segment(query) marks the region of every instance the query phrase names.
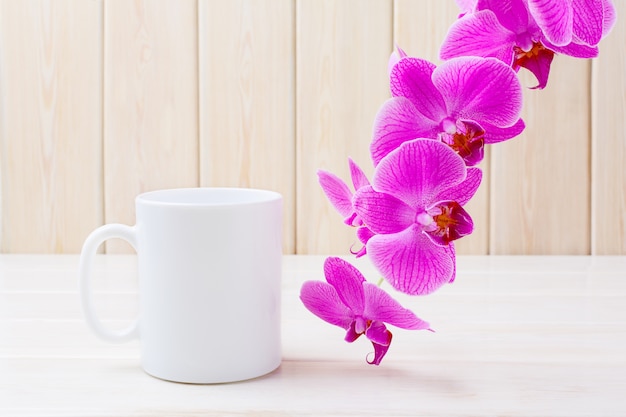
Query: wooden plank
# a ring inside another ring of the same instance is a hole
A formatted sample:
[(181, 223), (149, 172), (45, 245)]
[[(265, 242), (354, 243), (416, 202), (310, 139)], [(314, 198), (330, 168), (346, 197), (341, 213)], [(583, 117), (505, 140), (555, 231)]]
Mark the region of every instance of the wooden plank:
[[(107, 223), (116, 222), (134, 224), (134, 199), (137, 194), (154, 189), (193, 186), (199, 185), (198, 149), (197, 3), (193, 0), (146, 0), (133, 2), (113, 1), (105, 2), (105, 78), (104, 115), (105, 131), (104, 138), (105, 218)], [(107, 244), (107, 252), (128, 251), (128, 245), (113, 241)]]
[[(457, 18), (459, 10), (455, 2), (451, 1), (430, 0), (417, 2), (410, 0), (394, 0), (394, 43), (404, 50), (409, 55), (428, 60), (436, 64), (440, 64), (439, 53), (439, 48), (445, 37), (449, 27)], [(465, 208), (471, 215), (475, 225), (474, 233), (454, 243), (458, 254), (488, 254), (489, 238), (489, 195), (490, 151), (488, 147), (483, 161), (479, 166), (483, 171), (483, 180), (477, 193)]]
[(0, 160), (2, 228), (0, 234), (0, 248), (2, 252), (29, 252), (48, 253), (79, 252), (86, 235), (102, 221), (102, 1), (59, 0), (55, 1), (0, 1)]
[(439, 49), (451, 24), (457, 20), (459, 9), (455, 1), (427, 0), (416, 1), (412, 0), (394, 0), (394, 43), (410, 55), (425, 59), (437, 64), (441, 62), (439, 58)]
[(295, 0), (242, 0), (225, 2), (220, 0), (202, 0), (199, 5), (200, 122), (200, 180), (202, 186), (228, 186), (270, 189), (282, 193), (284, 200), (284, 253), (293, 253), (295, 249), (295, 60), (294, 52), (295, 24)]
[(341, 1), (297, 0), (297, 43), (296, 48), (297, 82), (296, 114), (297, 146), (297, 253), (348, 253), (349, 246), (356, 242), (355, 230), (345, 226), (324, 195), (317, 181), (316, 171), (320, 168), (333, 172), (350, 184), (347, 157), (352, 157), (369, 176), (373, 170), (369, 152), (373, 121), (378, 109), (389, 96), (389, 84), (387, 74), (387, 63), (392, 47), (392, 2), (384, 0), (351, 0)]
[(592, 136), (592, 212), (592, 253), (600, 255), (626, 255), (626, 52), (624, 48), (624, 39), (626, 39), (626, 16), (622, 15), (626, 8), (626, 0), (618, 0), (614, 2), (618, 11), (622, 11), (612, 32), (600, 45), (600, 57), (593, 61), (592, 74), (593, 113)]
[[(75, 0), (0, 2), (0, 160), (2, 225), (0, 250), (7, 252), (77, 252), (88, 232), (104, 220), (134, 224), (134, 198), (137, 193), (154, 188), (203, 185), (238, 185), (277, 189), (286, 197), (286, 252), (295, 251), (295, 205), (298, 213), (298, 253), (344, 253), (354, 240), (354, 231), (344, 226), (317, 185), (316, 168), (325, 168), (348, 180), (346, 157), (351, 156), (371, 174), (368, 150), (373, 117), (388, 94), (386, 62), (394, 40), (410, 54), (437, 61), (437, 49), (457, 11), (454, 2), (396, 0), (338, 1), (289, 0), (219, 4), (216, 0), (200, 0), (200, 35), (195, 1), (86, 2)], [(492, 167), (488, 157), (481, 166), (488, 174), (476, 198), (467, 206), (476, 223), (476, 233), (458, 243), (459, 253), (555, 253), (626, 254), (625, 58), (621, 43), (625, 36), (623, 19), (601, 46), (601, 56), (593, 64), (593, 123), (589, 115), (589, 63), (558, 56), (547, 91), (526, 91), (525, 118), (529, 126), (524, 136), (494, 147)], [(294, 64), (297, 59), (297, 107), (294, 111)], [(269, 112), (254, 112), (260, 100)], [(626, 9), (625, 0), (617, 0), (617, 10)], [(198, 97), (198, 63), (202, 82)], [(293, 54), (295, 31), (297, 35), (297, 55)], [(106, 18), (103, 53), (103, 10)], [(297, 129), (297, 154), (292, 134)], [(110, 244), (111, 251), (125, 250)], [(221, 140), (236, 134), (237, 140)]]
[[(517, 138), (492, 147), (490, 254), (540, 254), (547, 255), (562, 254), (577, 255), (590, 253), (590, 166), (590, 61), (558, 56), (553, 60), (548, 87), (542, 91), (525, 89), (523, 115), (527, 126), (524, 133)], [(523, 86), (533, 87), (537, 82), (524, 70), (520, 74)]]

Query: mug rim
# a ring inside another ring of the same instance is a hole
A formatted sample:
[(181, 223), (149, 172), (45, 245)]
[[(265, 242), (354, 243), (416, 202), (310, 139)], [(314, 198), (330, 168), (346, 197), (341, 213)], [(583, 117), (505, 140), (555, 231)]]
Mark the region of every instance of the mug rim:
[[(139, 194), (136, 198), (136, 203), (140, 204), (163, 206), (196, 207), (219, 207), (238, 206), (269, 203), (282, 200), (282, 195), (277, 192), (265, 189), (240, 187), (183, 187), (179, 188), (159, 189)], [(212, 200), (206, 198), (209, 193), (214, 194), (221, 194), (221, 198)]]

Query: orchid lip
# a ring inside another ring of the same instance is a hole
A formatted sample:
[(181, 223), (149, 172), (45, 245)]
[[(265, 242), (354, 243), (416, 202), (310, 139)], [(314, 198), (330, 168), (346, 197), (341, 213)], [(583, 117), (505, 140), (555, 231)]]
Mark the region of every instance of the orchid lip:
[(439, 134), (439, 139), (455, 151), (463, 159), (467, 166), (473, 166), (480, 162), (484, 156), (484, 141), (485, 131), (481, 125), (470, 120), (458, 120), (452, 132), (448, 131)]
[(455, 201), (445, 201), (439, 203), (428, 210), (428, 214), (433, 218), (432, 226), (424, 230), (436, 244), (443, 245), (447, 245), (454, 240), (458, 239), (470, 233), (473, 227), (473, 222), (465, 210)]

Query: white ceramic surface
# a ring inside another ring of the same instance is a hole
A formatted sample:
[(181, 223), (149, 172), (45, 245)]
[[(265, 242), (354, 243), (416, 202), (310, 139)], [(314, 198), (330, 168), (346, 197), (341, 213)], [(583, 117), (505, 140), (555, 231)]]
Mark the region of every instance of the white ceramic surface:
[[(86, 239), (80, 258), (79, 274), (84, 312), (89, 325), (102, 338), (115, 342), (140, 337), (143, 369), (148, 373), (161, 379), (190, 383), (218, 383), (245, 380), (266, 374), (277, 368), (281, 361), (280, 320), (280, 288), (282, 249), (282, 199), (279, 193), (262, 190), (227, 188), (190, 188), (154, 191), (139, 195), (136, 199), (137, 224), (133, 227), (117, 224), (106, 225), (97, 229)], [(111, 238), (124, 238), (136, 249), (138, 256), (140, 314), (138, 320), (126, 330), (119, 332), (109, 331), (96, 316), (91, 298), (90, 277), (93, 257), (102, 241)]]

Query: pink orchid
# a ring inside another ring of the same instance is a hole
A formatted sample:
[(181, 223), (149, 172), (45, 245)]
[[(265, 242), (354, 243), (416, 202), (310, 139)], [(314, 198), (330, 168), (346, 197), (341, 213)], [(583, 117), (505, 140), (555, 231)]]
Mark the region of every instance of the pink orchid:
[(445, 284), (454, 280), (455, 268), (455, 255), (452, 241), (471, 233), (473, 229), (472, 219), (462, 206), (466, 204), (478, 189), (483, 174), (479, 168), (467, 168), (463, 160), (450, 148), (440, 142), (429, 139), (417, 139), (405, 143), (382, 159), (375, 169), (371, 186), (361, 187), (353, 196), (353, 208), (372, 233), (366, 244), (367, 252), (375, 266), (395, 289), (411, 295), (423, 295), (431, 293)]
[[(475, 167), (484, 157), (484, 145), (512, 139), (526, 128), (521, 118), (522, 90), (516, 72), (525, 67), (536, 76), (539, 90), (547, 85), (551, 62), (556, 53), (585, 58), (596, 57), (598, 43), (614, 26), (616, 15), (612, 0), (455, 0), (460, 9), (459, 19), (451, 27), (440, 51), (440, 57), (447, 61), (437, 66), (425, 60), (407, 56), (400, 48), (389, 57), (388, 68), (392, 98), (385, 102), (376, 116), (370, 151), (375, 168), (371, 183), (353, 161), (349, 160), (353, 191), (338, 176), (322, 170), (318, 171), (320, 185), (333, 206), (344, 218), (344, 223), (357, 228), (357, 237), (365, 246), (356, 253), (357, 257), (368, 254), (372, 263), (394, 289), (410, 295), (427, 295), (454, 281), (456, 273), (455, 240), (473, 232), (473, 220), (463, 207), (477, 191), (482, 178), (482, 171)], [(378, 365), (387, 353), (393, 336), (384, 323), (406, 329), (430, 329), (428, 325), (377, 286), (370, 284), (356, 268), (339, 258), (328, 258), (323, 266), (327, 282), (305, 282), (299, 295), (307, 309), (327, 322), (346, 330), (345, 341), (352, 342), (364, 334), (374, 345), (373, 359), (367, 363)]]
[(373, 139), (370, 148), (373, 161), (376, 165), (389, 153), (405, 142), (418, 138), (436, 139), (448, 145), (460, 155), (469, 167), (483, 160), (483, 145), (504, 141), (520, 134), (525, 126), (520, 118), (522, 103), (522, 89), (515, 72), (505, 64), (495, 58), (463, 57), (450, 60), (437, 67), (426, 60), (410, 57), (403, 57), (396, 61), (391, 71), (390, 84), (393, 97), (384, 103), (375, 118)]
[(329, 323), (340, 327), (347, 331), (345, 340), (351, 343), (364, 334), (372, 342), (374, 349), (374, 358), (367, 363), (379, 365), (389, 348), (392, 338), (391, 332), (386, 328), (385, 323), (401, 328), (411, 330), (429, 329), (429, 324), (419, 318), (411, 311), (403, 307), (388, 294), (377, 286), (367, 282), (359, 271), (352, 265), (340, 258), (334, 257), (328, 257), (324, 264), (325, 277), (327, 282), (315, 281), (307, 281), (302, 285), (300, 297), (306, 308), (321, 319)]
[[(551, 63), (556, 52), (579, 58), (592, 58), (598, 55), (597, 44), (611, 29), (615, 21), (615, 9), (609, 0), (478, 0), (471, 13), (466, 13), (451, 26), (440, 50), (440, 57), (445, 60), (461, 56), (470, 56), (495, 57), (510, 66), (516, 71), (523, 67), (532, 72), (537, 79), (538, 85), (532, 88), (543, 89), (547, 85)], [(461, 10), (468, 12), (467, 5)]]

